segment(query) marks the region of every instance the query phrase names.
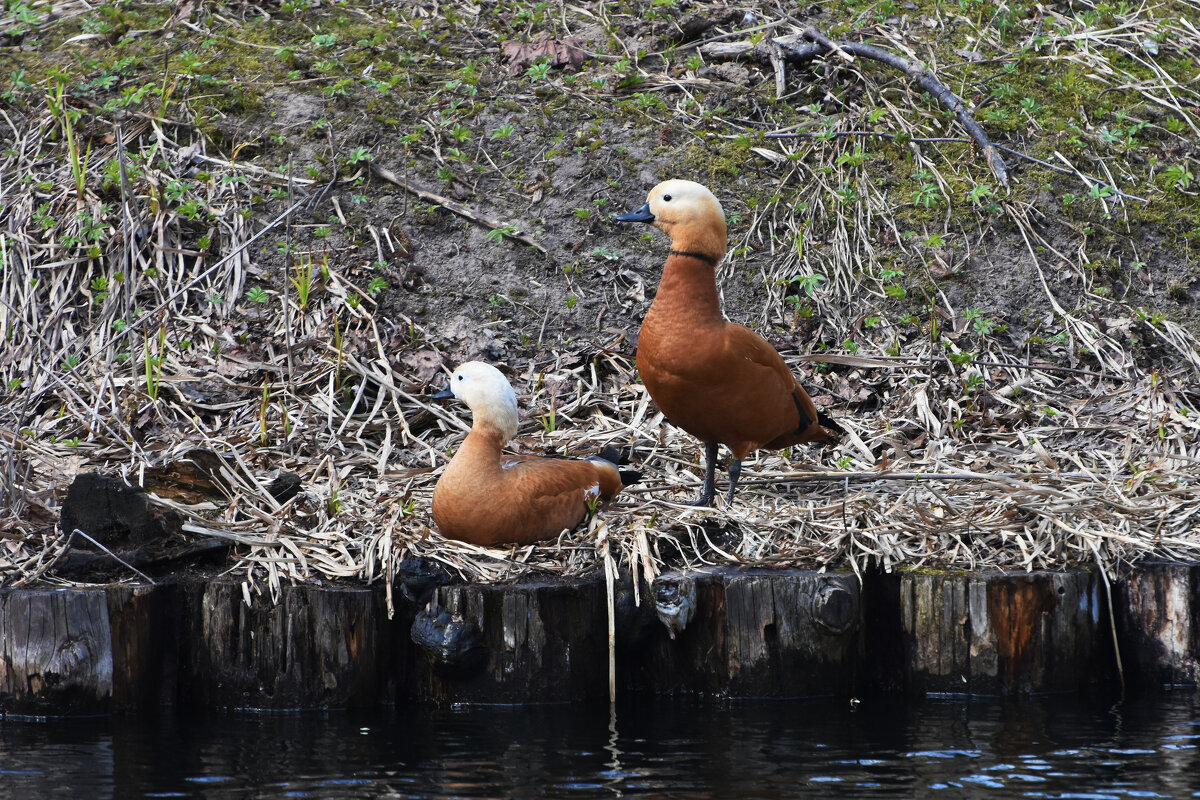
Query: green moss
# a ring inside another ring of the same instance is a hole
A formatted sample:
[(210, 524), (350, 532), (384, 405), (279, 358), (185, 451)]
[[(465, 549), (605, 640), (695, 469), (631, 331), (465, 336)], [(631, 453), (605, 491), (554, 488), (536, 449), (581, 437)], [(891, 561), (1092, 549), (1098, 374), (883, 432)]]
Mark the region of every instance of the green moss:
[(681, 157), (682, 162), (688, 174), (712, 180), (738, 176), (746, 166), (750, 164), (755, 157), (750, 151), (748, 142), (724, 140), (713, 147), (691, 142), (685, 145), (681, 154), (677, 149), (671, 148), (677, 158)]

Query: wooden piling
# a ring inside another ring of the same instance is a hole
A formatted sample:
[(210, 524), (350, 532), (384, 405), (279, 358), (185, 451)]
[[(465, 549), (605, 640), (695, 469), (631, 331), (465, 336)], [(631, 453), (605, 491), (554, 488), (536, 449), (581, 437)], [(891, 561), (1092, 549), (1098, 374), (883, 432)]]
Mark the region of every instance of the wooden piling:
[(599, 573), (576, 580), (539, 580), (497, 584), (462, 584), (437, 587), (429, 604), (441, 613), (441, 625), (454, 625), (452, 636), (472, 637), (472, 647), (465, 648), (462, 662), (444, 658), (441, 650), (415, 646), (408, 647), (409, 678), (404, 695), (416, 701), (495, 703), (560, 702), (607, 698), (607, 598), (604, 578)]
[(0, 599), (0, 709), (23, 714), (103, 714), (156, 707), (171, 702), (161, 668), (172, 637), (159, 601), (164, 593), (157, 587), (112, 586), (99, 588), (2, 590)]
[(403, 682), (403, 673), (397, 673), (390, 643), (395, 626), (388, 623), (382, 592), (368, 588), (304, 586), (285, 586), (277, 605), (262, 597), (247, 605), (240, 583), (213, 581), (188, 588), (181, 627), (181, 698), (200, 707), (245, 707), (277, 709), (369, 706), (394, 699), (395, 686)]
[(1107, 641), (1107, 607), (1103, 602), (1098, 577), (1089, 569), (1064, 572), (1003, 573), (927, 572), (901, 573), (898, 583), (898, 600), (902, 627), (904, 687), (908, 693), (1012, 694), (1016, 693), (1078, 691), (1095, 686), (1110, 678), (1115, 665)]
[[(608, 699), (607, 589), (599, 571), (590, 576), (478, 584), (451, 583), (449, 575), (398, 581), (395, 619), (388, 619), (384, 587), (287, 586), (276, 603), (259, 595), (247, 606), (242, 585), (227, 579), (142, 586), (0, 589), (0, 711), (25, 714), (106, 714), (186, 705), (277, 709), (366, 706), (389, 702), (518, 703)], [(1105, 584), (1093, 569), (1029, 573), (909, 571), (858, 576), (797, 569), (716, 568), (664, 574), (651, 586), (616, 585), (618, 692), (731, 697), (855, 696), (876, 693), (1005, 694), (1096, 691), (1119, 685), (1118, 651), (1127, 689), (1196, 683), (1200, 653), (1200, 564), (1146, 564), (1113, 581), (1111, 616)]]
[(1116, 623), (1127, 686), (1153, 690), (1163, 686), (1200, 683), (1200, 564), (1146, 562), (1133, 569), (1116, 586)]
[(821, 574), (811, 570), (716, 569), (697, 572), (663, 574), (656, 580), (652, 599), (665, 623), (640, 652), (621, 654), (626, 685), (635, 690), (672, 694), (698, 693), (717, 696), (793, 697), (849, 693), (856, 684), (865, 655), (860, 588), (857, 578), (850, 574)]

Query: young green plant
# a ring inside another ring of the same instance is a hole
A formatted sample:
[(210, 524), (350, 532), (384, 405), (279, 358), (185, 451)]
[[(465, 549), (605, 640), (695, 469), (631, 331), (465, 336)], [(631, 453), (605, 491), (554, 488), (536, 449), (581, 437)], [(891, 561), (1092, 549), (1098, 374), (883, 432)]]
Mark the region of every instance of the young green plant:
[(310, 256), (299, 260), (294, 267), (296, 276), (289, 280), (297, 292), (297, 300), (300, 311), (306, 309), (313, 286), (314, 264)]
[(84, 201), (87, 166), (91, 151), (90, 142), (87, 153), (81, 156), (75, 137), (74, 123), (79, 119), (81, 112), (69, 108), (66, 103), (65, 82), (60, 79), (47, 96), (47, 104), (52, 115), (59, 122), (66, 140), (68, 154), (77, 195), (77, 200), (81, 205)]
[(270, 387), (269, 378), (264, 377), (263, 386), (260, 402), (259, 413), (260, 443), (265, 447), (269, 442), (268, 428), (267, 419), (267, 413), (270, 403)]
[(165, 338), (166, 334), (165, 327), (160, 326), (156, 353), (151, 355), (149, 338), (144, 340), (145, 383), (147, 392), (152, 401), (156, 401), (159, 393), (162, 367), (165, 360)]

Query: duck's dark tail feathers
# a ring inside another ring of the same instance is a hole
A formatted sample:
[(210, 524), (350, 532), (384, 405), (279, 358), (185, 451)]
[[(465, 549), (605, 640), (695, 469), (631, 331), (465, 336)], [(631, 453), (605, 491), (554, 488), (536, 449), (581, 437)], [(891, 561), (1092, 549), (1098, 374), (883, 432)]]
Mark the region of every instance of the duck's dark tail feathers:
[[(629, 463), (629, 459), (616, 448), (610, 445), (602, 448), (597, 455), (601, 458), (619, 467)], [(625, 487), (632, 485), (640, 481), (642, 477), (642, 472), (634, 470), (622, 470), (618, 470), (622, 486)]]
[(834, 419), (824, 412), (819, 409), (817, 411), (817, 422), (823, 427), (840, 434), (844, 434), (845, 431)]
[(643, 473), (639, 471), (629, 470), (620, 470), (619, 473), (623, 487), (627, 487), (637, 483), (641, 480)]
[(598, 451), (597, 456), (617, 466), (623, 465), (629, 463), (629, 459), (623, 455), (617, 448), (610, 445), (606, 445)]

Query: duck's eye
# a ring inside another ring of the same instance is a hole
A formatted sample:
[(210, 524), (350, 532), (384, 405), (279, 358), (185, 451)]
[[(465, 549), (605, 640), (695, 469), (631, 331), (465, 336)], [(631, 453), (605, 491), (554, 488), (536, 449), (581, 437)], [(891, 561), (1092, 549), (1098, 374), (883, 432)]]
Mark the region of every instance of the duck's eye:
[(671, 195), (667, 194), (669, 195), (664, 195), (663, 200), (668, 202), (672, 199)]
[(464, 376), (460, 374), (461, 375), (457, 375), (456, 378), (458, 381), (462, 381), (464, 378)]

